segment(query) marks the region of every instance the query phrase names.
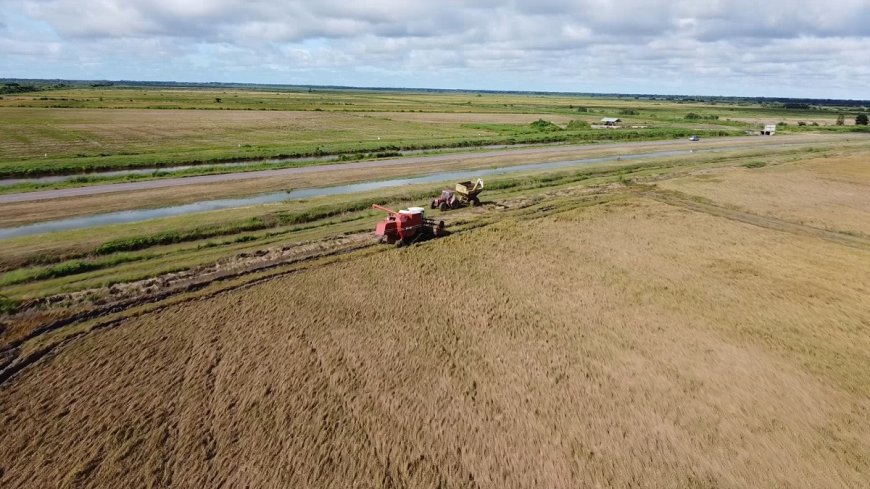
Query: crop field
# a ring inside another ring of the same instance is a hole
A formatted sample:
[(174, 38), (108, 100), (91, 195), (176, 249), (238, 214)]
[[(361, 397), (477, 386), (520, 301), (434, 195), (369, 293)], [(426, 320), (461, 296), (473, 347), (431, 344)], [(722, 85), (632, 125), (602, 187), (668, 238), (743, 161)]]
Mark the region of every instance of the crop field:
[[(830, 141), (811, 151), (721, 155), (694, 160), (614, 165), (493, 180), (483, 207), (447, 214), (451, 236), (401, 249), (372, 245), (368, 232), (378, 215), (365, 210), (368, 199), (311, 201), (296, 209), (271, 208), (274, 226), (208, 236), (204, 226), (221, 224), (217, 215), (205, 217), (192, 240), (142, 247), (131, 236), (149, 231), (145, 224), (81, 238), (83, 249), (65, 253), (91, 253), (109, 239), (133, 248), (96, 257), (113, 263), (64, 276), (17, 279), (4, 274), (5, 291), (49, 284), (60, 292), (76, 276), (92, 286), (144, 264), (151, 270), (238, 253), (237, 260), (266, 259), (284, 252), (294, 259), (194, 287), (188, 281), (173, 292), (64, 323), (47, 331), (17, 330), (1, 334), (0, 421), (0, 487), (156, 486), (297, 487), (533, 487), (862, 488), (870, 485), (870, 242), (870, 178), (867, 147)], [(19, 261), (40, 254), (58, 254), (75, 239), (48, 246), (32, 238), (16, 240)], [(422, 200), (423, 189), (411, 188), (392, 193), (387, 200), (404, 205)], [(232, 210), (222, 222), (264, 217), (264, 208)], [(163, 233), (191, 224), (178, 219), (152, 222)], [(121, 296), (123, 283), (104, 287)]]
[[(219, 162), (333, 156), (362, 160), (378, 153), (523, 144), (581, 143), (682, 138), (694, 133), (707, 137), (742, 134), (764, 122), (789, 122), (781, 131), (842, 132), (859, 131), (863, 128), (833, 126), (838, 115), (845, 112), (854, 121), (854, 112), (833, 108), (790, 110), (758, 104), (727, 104), (552, 95), (474, 93), (370, 92), (359, 90), (255, 90), (98, 87), (52, 90), (2, 96), (0, 100), (0, 178), (54, 175), (73, 175), (133, 168), (160, 168), (189, 165), (205, 166)], [(621, 117), (625, 126), (621, 131), (596, 130), (588, 126), (604, 117)], [(797, 120), (821, 123), (817, 126), (796, 127)], [(136, 178), (161, 178), (159, 174)]]
[(758, 214), (766, 215), (819, 228), (857, 235), (870, 236), (870, 166), (866, 152), (855, 155), (839, 155), (835, 153), (823, 158), (815, 158), (783, 166), (766, 166), (764, 158), (749, 162), (742, 166), (717, 169), (698, 173), (690, 178), (672, 180), (661, 183), (661, 187), (675, 190), (710, 199), (714, 201)]

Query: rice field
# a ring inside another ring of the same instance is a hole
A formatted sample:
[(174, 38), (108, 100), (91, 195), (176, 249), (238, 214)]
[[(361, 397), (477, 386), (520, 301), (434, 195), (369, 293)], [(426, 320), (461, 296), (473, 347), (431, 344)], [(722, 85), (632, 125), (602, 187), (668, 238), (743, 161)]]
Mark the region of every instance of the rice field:
[[(118, 319), (66, 342), (0, 385), (0, 484), (4, 487), (136, 486), (319, 487), (716, 487), (862, 488), (870, 485), (870, 311), (870, 249), (860, 222), (867, 205), (852, 197), (853, 186), (869, 184), (864, 159), (847, 157), (754, 167), (689, 170), (677, 178), (641, 182), (598, 204), (568, 190), (550, 202), (489, 220), (445, 238), (404, 249), (379, 249), (317, 263), (190, 300), (179, 300)], [(718, 211), (681, 204), (694, 200)]]
[[(789, 122), (780, 131), (794, 130), (797, 119), (823, 124), (799, 130), (851, 131), (857, 128), (826, 128), (842, 111), (831, 107), (798, 111), (755, 104), (652, 100), (560, 94), (429, 93), (352, 90), (302, 90), (298, 88), (253, 89), (207, 88), (193, 89), (145, 87), (79, 87), (0, 96), (0, 177), (87, 173), (121, 169), (204, 164), (227, 161), (330, 155), (345, 155), (401, 149), (413, 150), (511, 144), (683, 138), (693, 133), (712, 136), (739, 135), (763, 122)], [(628, 131), (602, 131), (581, 127), (567, 128), (569, 121), (597, 122), (603, 117), (621, 117)], [(543, 131), (533, 130), (529, 124), (541, 118), (554, 124)], [(847, 111), (848, 119), (854, 120), (854, 111)]]
[(818, 228), (858, 235), (870, 236), (870, 166), (867, 152), (845, 155), (835, 152), (824, 157), (805, 159), (780, 165), (767, 164), (768, 159), (761, 157), (742, 166), (723, 168), (700, 172), (688, 178), (669, 180), (661, 183), (662, 188), (675, 190), (706, 198), (729, 206)]

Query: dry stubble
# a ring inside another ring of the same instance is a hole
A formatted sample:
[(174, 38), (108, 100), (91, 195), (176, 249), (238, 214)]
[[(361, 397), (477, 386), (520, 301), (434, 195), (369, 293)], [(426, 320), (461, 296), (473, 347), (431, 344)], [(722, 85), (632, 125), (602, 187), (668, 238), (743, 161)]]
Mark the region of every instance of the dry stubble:
[(864, 387), (870, 383), (870, 315), (865, 304), (870, 256), (867, 251), (770, 231), (639, 199), (530, 221), (509, 221), (414, 248), (343, 262), (142, 317), (77, 341), (2, 387), (2, 484), (8, 486), (71, 484), (148, 486), (359, 487), (411, 486), (482, 487), (677, 487), (866, 487), (870, 480), (870, 400)]

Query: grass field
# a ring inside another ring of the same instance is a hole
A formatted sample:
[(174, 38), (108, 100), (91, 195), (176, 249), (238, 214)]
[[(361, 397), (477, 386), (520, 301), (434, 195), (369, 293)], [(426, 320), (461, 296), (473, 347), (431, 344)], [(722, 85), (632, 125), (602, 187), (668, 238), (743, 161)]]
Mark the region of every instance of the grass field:
[[(788, 110), (757, 105), (713, 104), (551, 95), (385, 92), (350, 90), (283, 91), (202, 89), (77, 88), (3, 96), (0, 100), (0, 177), (73, 174), (129, 168), (145, 168), (230, 161), (343, 154), (354, 157), (373, 152), (464, 147), (497, 144), (583, 143), (604, 140), (670, 139), (696, 133), (706, 136), (734, 135), (757, 126), (759, 121), (790, 123), (782, 130), (859, 130), (852, 127), (833, 128), (838, 109)], [(569, 121), (595, 122), (606, 116), (621, 117), (629, 127), (617, 132), (578, 127), (567, 129)], [(557, 125), (536, 129), (529, 125), (540, 118)], [(822, 123), (819, 127), (795, 127), (797, 119)], [(696, 114), (702, 119), (686, 119), (689, 114)]]
[[(1, 360), (17, 372), (0, 383), (0, 486), (49, 486), (548, 487), (731, 487), (858, 488), (870, 486), (870, 308), (870, 254), (867, 149), (830, 145), (813, 152), (738, 156), (686, 164), (614, 166), (493, 181), (485, 207), (447, 214), (452, 236), (399, 250), (366, 244), (376, 214), (350, 209), (324, 219), (309, 209), (312, 221), (106, 255), (109, 266), (18, 283), (19, 293), (136, 276), (136, 270), (223, 260), (235, 252), (244, 260), (286, 249), (290, 260), (102, 313), (43, 333), (6, 330)], [(237, 210), (212, 223), (250, 220), (256, 209)], [(398, 193), (395, 202), (414, 202), (416, 196)], [(326, 200), (310, 206), (350, 205)]]

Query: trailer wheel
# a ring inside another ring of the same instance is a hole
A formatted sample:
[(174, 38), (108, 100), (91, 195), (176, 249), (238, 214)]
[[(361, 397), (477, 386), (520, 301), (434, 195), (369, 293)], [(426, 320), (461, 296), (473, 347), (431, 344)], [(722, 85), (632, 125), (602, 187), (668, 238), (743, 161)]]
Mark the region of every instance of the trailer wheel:
[(471, 199), (471, 205), (474, 207), (480, 206), (481, 204), (478, 198), (476, 196)]
[(435, 209), (437, 207), (436, 202), (435, 200), (432, 200), (430, 204), (430, 208), (433, 209)]

